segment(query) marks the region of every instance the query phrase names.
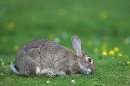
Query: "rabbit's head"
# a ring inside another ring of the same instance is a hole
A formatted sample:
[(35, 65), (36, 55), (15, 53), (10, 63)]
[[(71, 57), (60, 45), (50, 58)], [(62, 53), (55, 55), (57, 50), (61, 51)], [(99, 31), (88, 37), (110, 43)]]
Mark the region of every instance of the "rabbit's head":
[(73, 36), (72, 37), (72, 43), (73, 47), (75, 50), (77, 56), (78, 62), (79, 65), (82, 72), (86, 74), (91, 74), (95, 72), (94, 62), (91, 57), (83, 52), (81, 48), (81, 42), (79, 38), (77, 38), (79, 37), (75, 35)]

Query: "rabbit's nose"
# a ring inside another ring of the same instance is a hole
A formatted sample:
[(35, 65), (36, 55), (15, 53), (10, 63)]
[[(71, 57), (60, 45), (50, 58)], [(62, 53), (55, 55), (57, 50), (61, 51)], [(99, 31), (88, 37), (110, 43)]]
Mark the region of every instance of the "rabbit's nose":
[(95, 73), (96, 69), (96, 67), (94, 67), (92, 73), (93, 75)]
[(91, 66), (91, 73), (89, 74), (94, 74), (96, 70), (97, 69), (93, 66)]

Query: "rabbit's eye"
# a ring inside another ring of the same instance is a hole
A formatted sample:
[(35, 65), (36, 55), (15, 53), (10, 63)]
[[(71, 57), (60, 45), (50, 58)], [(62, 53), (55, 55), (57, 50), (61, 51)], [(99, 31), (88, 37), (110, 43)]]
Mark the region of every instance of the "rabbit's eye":
[(92, 61), (91, 58), (88, 58), (88, 62), (91, 62)]

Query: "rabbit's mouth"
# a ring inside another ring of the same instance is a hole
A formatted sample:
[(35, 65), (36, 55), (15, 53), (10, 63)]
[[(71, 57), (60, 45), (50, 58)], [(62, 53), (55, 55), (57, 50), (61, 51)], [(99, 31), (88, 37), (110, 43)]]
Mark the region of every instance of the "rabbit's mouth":
[(84, 67), (83, 67), (81, 68), (80, 68), (83, 73), (87, 74), (91, 74), (91, 71), (88, 67), (88, 69)]

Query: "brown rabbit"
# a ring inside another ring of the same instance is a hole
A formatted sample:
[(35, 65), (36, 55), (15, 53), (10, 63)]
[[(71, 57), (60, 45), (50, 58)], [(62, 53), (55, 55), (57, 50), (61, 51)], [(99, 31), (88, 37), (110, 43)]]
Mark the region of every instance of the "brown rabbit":
[(94, 62), (93, 61), (90, 56), (89, 56), (82, 51), (81, 48), (81, 42), (78, 36), (74, 35), (73, 37), (72, 35), (72, 43), (73, 47), (75, 50), (76, 54), (75, 54), (70, 50), (69, 49), (59, 45), (59, 44), (53, 41), (48, 40), (44, 39), (39, 39), (28, 43), (21, 48), (17, 53), (15, 65), (11, 64), (11, 68), (15, 73), (27, 76), (34, 75), (43, 75), (47, 76), (60, 75), (73, 75), (82, 72), (86, 74), (90, 74), (95, 72)]

